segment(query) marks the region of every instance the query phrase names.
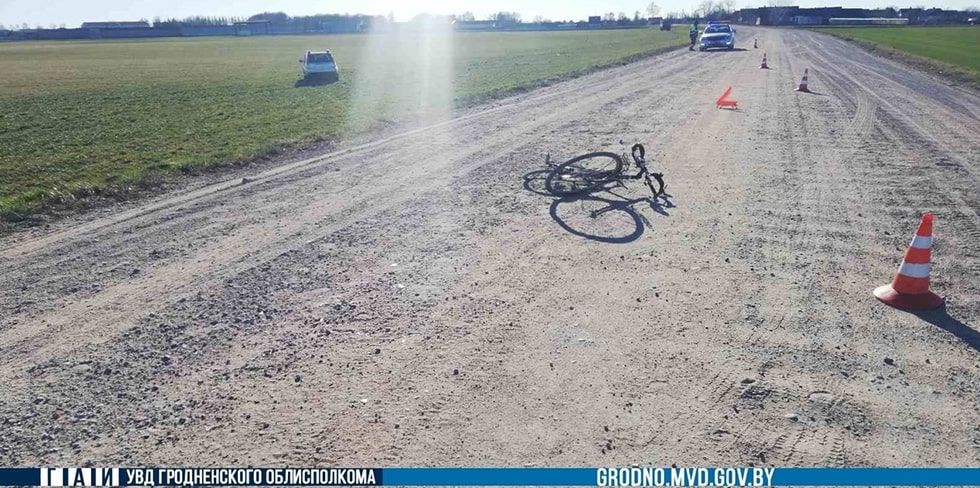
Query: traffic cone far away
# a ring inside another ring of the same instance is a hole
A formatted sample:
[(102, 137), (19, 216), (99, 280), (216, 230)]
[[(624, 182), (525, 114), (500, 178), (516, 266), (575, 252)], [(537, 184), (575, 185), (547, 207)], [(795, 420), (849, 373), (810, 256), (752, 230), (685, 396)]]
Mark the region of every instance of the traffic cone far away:
[(769, 69), (768, 65), (767, 64), (767, 53), (764, 52), (764, 54), (761, 65), (760, 64), (760, 69)]
[(805, 70), (801, 81), (796, 91), (803, 92), (811, 92), (808, 88), (808, 68), (805, 68)]
[(906, 310), (924, 310), (936, 308), (943, 304), (943, 298), (929, 291), (930, 277), (930, 264), (932, 240), (933, 215), (928, 213), (923, 216), (916, 234), (907, 250), (904, 258), (892, 283), (876, 288), (873, 293), (881, 301), (889, 305)]

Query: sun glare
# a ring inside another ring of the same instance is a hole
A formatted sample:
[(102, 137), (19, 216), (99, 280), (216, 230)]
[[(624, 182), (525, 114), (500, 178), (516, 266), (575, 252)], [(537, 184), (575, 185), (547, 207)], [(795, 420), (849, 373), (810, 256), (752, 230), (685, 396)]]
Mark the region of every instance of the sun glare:
[[(451, 23), (444, 19), (433, 18), (426, 20), (396, 24), (383, 31), (369, 33), (360, 62), (353, 75), (353, 99), (352, 114), (373, 114), (400, 113), (419, 121), (437, 121), (449, 117), (452, 109), (454, 96), (453, 83), (453, 31)], [(351, 120), (354, 129), (365, 120)]]

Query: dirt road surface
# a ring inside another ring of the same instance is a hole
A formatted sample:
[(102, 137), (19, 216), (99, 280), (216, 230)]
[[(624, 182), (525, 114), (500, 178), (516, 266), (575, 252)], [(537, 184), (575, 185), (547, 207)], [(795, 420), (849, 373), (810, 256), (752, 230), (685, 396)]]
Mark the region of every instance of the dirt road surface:
[[(671, 464), (845, 466), (980, 466), (980, 97), (818, 33), (740, 28), (741, 51), (710, 53), (679, 51), (556, 85), (460, 114), (455, 119), (411, 132), (351, 143), (336, 152), (232, 181), (161, 197), (122, 212), (8, 237), (0, 245), (0, 465), (528, 465)], [(666, 175), (670, 202), (643, 203), (644, 189), (635, 183), (592, 200), (560, 201), (540, 193), (546, 154), (554, 161), (599, 149), (623, 151), (639, 140)], [(924, 211), (936, 213), (933, 288), (948, 299), (947, 309), (918, 316), (888, 308), (872, 298), (871, 289), (889, 281)], [(718, 110), (712, 101), (729, 85), (741, 110)], [(813, 95), (792, 91), (807, 66)], [(757, 69), (765, 50), (772, 70)]]

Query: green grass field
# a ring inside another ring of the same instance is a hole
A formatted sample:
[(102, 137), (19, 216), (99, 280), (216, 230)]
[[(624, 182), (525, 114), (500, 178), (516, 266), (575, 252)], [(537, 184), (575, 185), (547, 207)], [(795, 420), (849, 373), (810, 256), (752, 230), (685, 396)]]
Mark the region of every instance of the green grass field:
[[(466, 106), (659, 49), (685, 43), (684, 33), (646, 29), (581, 32), (391, 34), (225, 38), (184, 38), (152, 40), (0, 43), (0, 215), (14, 221), (51, 204), (161, 176), (168, 177), (201, 165), (248, 160), (293, 145), (342, 138), (392, 120), (447, 113), (454, 107)], [(299, 76), (298, 58), (308, 49), (331, 48), (342, 69), (341, 82), (322, 86), (295, 86)]]
[(857, 40), (869, 42), (874, 44), (956, 67), (970, 73), (975, 77), (980, 77), (980, 28), (971, 27), (836, 27), (825, 29), (826, 32)]

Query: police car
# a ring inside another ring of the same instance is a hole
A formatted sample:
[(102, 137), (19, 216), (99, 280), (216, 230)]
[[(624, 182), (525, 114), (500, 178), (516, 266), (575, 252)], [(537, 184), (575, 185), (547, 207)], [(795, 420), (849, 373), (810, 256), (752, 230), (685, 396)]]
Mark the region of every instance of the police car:
[(699, 51), (705, 51), (709, 49), (716, 48), (732, 50), (735, 46), (735, 30), (727, 23), (722, 23), (713, 21), (709, 21), (700, 38)]

